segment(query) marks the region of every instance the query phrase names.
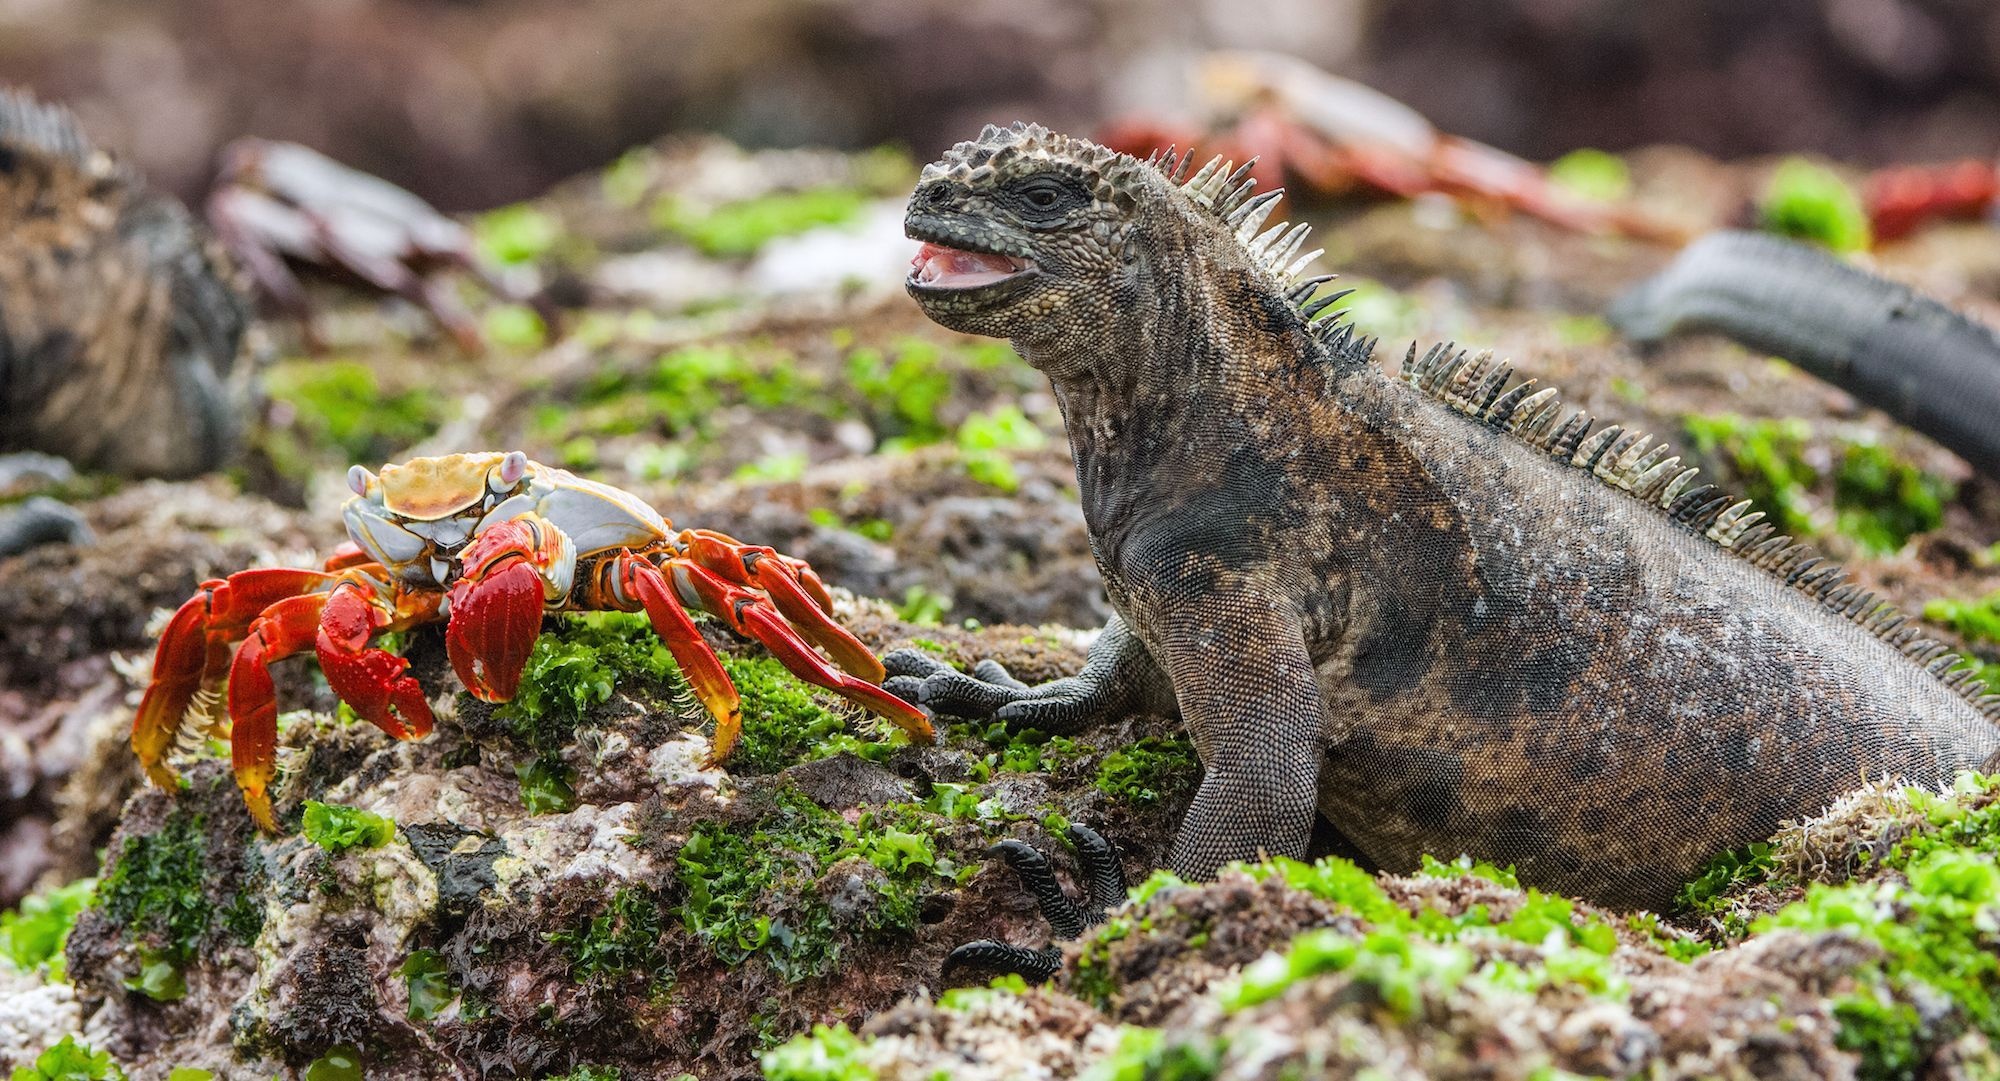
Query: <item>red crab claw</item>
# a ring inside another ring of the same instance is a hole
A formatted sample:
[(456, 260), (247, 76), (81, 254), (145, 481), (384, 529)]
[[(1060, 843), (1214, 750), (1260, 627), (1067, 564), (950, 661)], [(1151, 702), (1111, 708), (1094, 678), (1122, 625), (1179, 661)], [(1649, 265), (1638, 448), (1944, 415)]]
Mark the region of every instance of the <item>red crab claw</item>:
[(131, 744), (149, 778), (158, 786), (172, 788), (178, 777), (164, 762), (201, 691), (218, 688), (230, 666), (229, 643), (242, 636), (247, 626), (272, 604), (322, 588), (331, 578), (322, 572), (288, 568), (259, 568), (204, 582), (196, 593), (178, 609), (163, 632), (155, 654), (152, 677), (134, 717)]
[(227, 702), (231, 723), (232, 768), (252, 818), (267, 832), (278, 830), (267, 791), (275, 769), (277, 709), (269, 665), (313, 644), (323, 609), (330, 603), (327, 593), (288, 597), (267, 607), (251, 626), (230, 667)]
[(540, 631), (546, 599), (547, 572), (575, 560), (566, 537), (551, 524), (531, 515), (496, 524), (477, 537), (462, 553), (463, 573), (449, 591), (450, 616), (446, 636), (449, 658), (464, 685), (477, 697), (488, 702), (510, 701), (516, 693), (522, 673)]
[(800, 679), (828, 689), (869, 710), (890, 719), (913, 738), (927, 743), (933, 736), (932, 724), (922, 711), (876, 685), (840, 671), (818, 655), (767, 599), (734, 584), (687, 558), (675, 558), (667, 564), (680, 596), (698, 598), (701, 607), (723, 619), (732, 629), (765, 645), (777, 660)]
[(393, 628), (401, 622), (377, 585), (366, 579), (351, 578), (338, 583), (327, 600), (318, 625), (316, 640), (318, 656), (329, 687), (360, 716), (398, 740), (418, 739), (430, 732), (435, 722), (428, 701), (416, 679), (406, 674), (408, 660), (368, 645), (376, 632)]
[(714, 651), (708, 645), (662, 572), (643, 558), (626, 551), (619, 555), (616, 569), (618, 592), (640, 601), (656, 633), (666, 645), (699, 701), (716, 721), (716, 734), (708, 759), (710, 764), (724, 760), (740, 736), (740, 696)]
[[(825, 650), (843, 670), (869, 683), (880, 684), (886, 675), (882, 663), (865, 644), (829, 616), (830, 598), (823, 606), (818, 596), (825, 596), (825, 587), (803, 562), (783, 557), (769, 547), (743, 544), (723, 534), (707, 530), (688, 530), (679, 535), (690, 560), (736, 585), (761, 589), (787, 620), (810, 642)], [(817, 597), (800, 572), (801, 567), (819, 589)]]

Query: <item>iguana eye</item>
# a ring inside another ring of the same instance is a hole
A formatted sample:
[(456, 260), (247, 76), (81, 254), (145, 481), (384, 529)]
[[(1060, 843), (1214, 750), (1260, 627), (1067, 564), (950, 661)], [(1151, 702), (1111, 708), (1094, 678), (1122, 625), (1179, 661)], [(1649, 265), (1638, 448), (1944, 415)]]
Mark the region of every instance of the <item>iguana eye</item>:
[(1061, 200), (1061, 192), (1052, 185), (1038, 185), (1024, 191), (1024, 198), (1032, 207), (1042, 210), (1053, 210)]
[(1061, 225), (1071, 211), (1087, 202), (1088, 198), (1073, 185), (1062, 178), (1044, 175), (1025, 179), (1012, 187), (1010, 195), (1016, 211), (1032, 226), (1053, 227)]

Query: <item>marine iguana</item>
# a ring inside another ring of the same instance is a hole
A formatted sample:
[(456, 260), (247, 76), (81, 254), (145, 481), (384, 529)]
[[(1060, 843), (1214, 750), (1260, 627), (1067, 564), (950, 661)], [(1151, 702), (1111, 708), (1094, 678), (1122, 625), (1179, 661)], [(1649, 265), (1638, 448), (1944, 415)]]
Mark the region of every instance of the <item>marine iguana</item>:
[(2000, 478), (2000, 334), (1905, 286), (1846, 263), (1821, 248), (1765, 234), (1724, 231), (1707, 235), (1685, 248), (1665, 270), (1623, 294), (1608, 310), (1609, 320), (1627, 337), (1648, 346), (1687, 332), (1715, 331), (1753, 349), (1784, 357), (1931, 437), (1989, 476)]
[(145, 476), (182, 477), (216, 468), (235, 455), (248, 399), (248, 364), (238, 355), (250, 313), (246, 301), (226, 280), (225, 266), (188, 211), (170, 196), (149, 190), (137, 174), (91, 144), (67, 110), (0, 89), (0, 418), (0, 452), (32, 450), (59, 455), (84, 468)]
[[(1522, 882), (1618, 907), (1660, 907), (1712, 856), (1820, 809), (1865, 778), (1891, 774), (1934, 786), (2000, 749), (2000, 703), (1895, 609), (1710, 485), (1645, 435), (1593, 422), (1488, 358), (1445, 347), (1408, 352), (1397, 380), (1370, 363), (1375, 344), (1331, 314), (1300, 225), (1263, 227), (1280, 192), (1256, 193), (1246, 169), (1169, 154), (1142, 161), (1038, 126), (989, 127), (924, 170), (907, 209), (906, 233), (923, 242), (906, 287), (930, 318), (954, 330), (1005, 338), (1049, 379), (1064, 417), (1091, 542), (1114, 612), (1079, 676), (1028, 688), (989, 662), (964, 675), (913, 649), (889, 655), (890, 691), (946, 715), (990, 717), (1061, 733), (1122, 712), (1158, 711), (1184, 720), (1205, 772), (1169, 857), (1183, 877), (1209, 878), (1228, 861), (1304, 854), (1317, 813), (1384, 870), (1411, 870), (1425, 853), (1469, 855), (1516, 868)], [(1034, 953), (1017, 950), (1010, 966), (1037, 971)], [(1101, 852), (1084, 861), (1093, 883), (1105, 868)]]

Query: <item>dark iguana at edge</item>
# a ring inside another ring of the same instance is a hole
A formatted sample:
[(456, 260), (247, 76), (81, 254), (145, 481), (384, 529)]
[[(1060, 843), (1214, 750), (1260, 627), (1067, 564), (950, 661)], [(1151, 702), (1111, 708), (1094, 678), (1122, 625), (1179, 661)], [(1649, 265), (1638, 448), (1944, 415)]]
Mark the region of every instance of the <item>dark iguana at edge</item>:
[(1663, 906), (1709, 857), (1815, 812), (1865, 778), (1892, 775), (1934, 786), (2000, 748), (2000, 705), (1901, 614), (1707, 484), (1647, 437), (1576, 414), (1490, 360), (1443, 347), (1407, 355), (1398, 381), (1370, 363), (1374, 345), (1330, 314), (1320, 278), (1301, 279), (1305, 226), (1262, 228), (1279, 192), (1255, 193), (1245, 170), (1212, 161), (1189, 178), (1187, 157), (1142, 161), (1034, 126), (988, 129), (925, 170), (909, 205), (905, 231), (924, 242), (907, 287), (930, 317), (953, 330), (1003, 337), (1049, 378), (1065, 419), (1093, 549), (1115, 612), (1079, 676), (1028, 689), (987, 663), (966, 676), (912, 650), (889, 656), (893, 692), (949, 715), (988, 716), (1059, 732), (1127, 711), (1176, 713), (1188, 727), (1205, 773), (1169, 858), (1180, 875), (1206, 879), (1231, 860), (1304, 853), (1317, 813), (1384, 870), (1411, 870), (1423, 853), (1466, 854), (1516, 867), (1523, 882), (1613, 906)]
[(249, 406), (249, 363), (239, 354), (251, 312), (229, 281), (221, 257), (187, 210), (170, 196), (149, 190), (137, 174), (91, 144), (68, 111), (0, 87), (0, 418), (0, 451), (39, 451), (62, 456), (80, 467), (132, 475), (182, 477), (217, 468), (235, 457)]

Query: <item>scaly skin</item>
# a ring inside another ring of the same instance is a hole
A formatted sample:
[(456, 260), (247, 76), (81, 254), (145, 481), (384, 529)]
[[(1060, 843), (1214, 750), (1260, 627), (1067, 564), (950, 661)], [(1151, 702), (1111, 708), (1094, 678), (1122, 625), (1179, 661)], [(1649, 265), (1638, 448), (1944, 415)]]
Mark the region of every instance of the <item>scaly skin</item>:
[(59, 455), (82, 467), (139, 476), (183, 477), (219, 468), (237, 454), (249, 399), (248, 363), (238, 355), (249, 314), (246, 301), (225, 281), (223, 265), (184, 208), (90, 145), (67, 112), (13, 92), (0, 93), (0, 341), (0, 451), (33, 450)]
[[(908, 288), (932, 319), (961, 331), (1005, 337), (1049, 378), (1065, 419), (1093, 549), (1116, 613), (1081, 677), (1026, 689), (989, 664), (964, 676), (910, 650), (890, 655), (891, 690), (939, 710), (1067, 730), (1128, 710), (1159, 709), (1185, 721), (1205, 774), (1169, 858), (1180, 875), (1205, 879), (1230, 860), (1303, 855), (1317, 813), (1385, 870), (1411, 871), (1425, 852), (1515, 865), (1523, 882), (1615, 906), (1660, 906), (1717, 851), (1769, 836), (1781, 821), (1810, 815), (1862, 779), (1888, 773), (1933, 786), (2000, 748), (1994, 704), (1923, 668), (1943, 652), (1826, 570), (1672, 467), (1556, 413), (1555, 402), (1504, 391), (1505, 372), (1472, 388), (1444, 379), (1449, 353), (1410, 361), (1400, 382), (1370, 363), (1371, 345), (1299, 304), (1316, 288), (1286, 266), (1302, 235), (1246, 244), (1268, 211), (1225, 168), (1176, 184), (1183, 162), (1144, 163), (1038, 127), (988, 130), (926, 170), (910, 205), (906, 231), (928, 243)], [(972, 288), (937, 270), (989, 270)], [(981, 259), (934, 245), (1014, 257)]]
[(1707, 235), (1684, 250), (1667, 269), (1621, 296), (1607, 314), (1623, 334), (1649, 346), (1682, 333), (1718, 332), (1752, 349), (1784, 357), (1933, 438), (1988, 475), (2000, 478), (2000, 334), (1906, 287), (1849, 264), (1816, 247), (1764, 234), (1725, 231)]

